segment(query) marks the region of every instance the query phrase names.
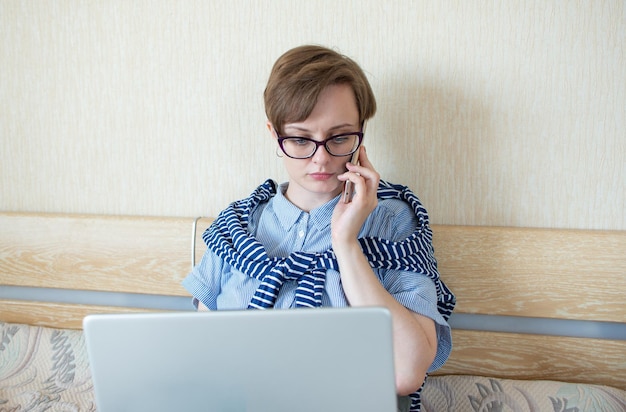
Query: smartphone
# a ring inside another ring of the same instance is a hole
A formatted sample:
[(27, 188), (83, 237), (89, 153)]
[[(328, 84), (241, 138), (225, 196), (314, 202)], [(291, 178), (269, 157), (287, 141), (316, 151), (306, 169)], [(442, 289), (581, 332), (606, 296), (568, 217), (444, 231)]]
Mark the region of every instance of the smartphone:
[[(344, 185), (344, 190), (342, 198), (344, 203), (348, 203), (352, 200), (354, 193), (353, 186), (354, 186), (352, 182), (350, 181), (346, 181)], [(353, 164), (357, 165), (358, 163), (358, 155), (359, 157), (360, 147), (352, 156), (350, 162)]]

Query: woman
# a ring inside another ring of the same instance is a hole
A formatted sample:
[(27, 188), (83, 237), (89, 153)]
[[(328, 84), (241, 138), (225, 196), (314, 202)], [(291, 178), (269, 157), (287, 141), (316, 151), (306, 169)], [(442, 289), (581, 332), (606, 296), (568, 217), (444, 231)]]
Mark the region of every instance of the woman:
[[(208, 248), (202, 260), (182, 283), (192, 294), (199, 310), (241, 309), (249, 307), (354, 306), (385, 306), (392, 314), (395, 371), (399, 405), (406, 404), (406, 410), (419, 411), (419, 393), (427, 373), (441, 366), (447, 358), (451, 349), (450, 329), (446, 321), (454, 305), (454, 297), (439, 279), (433, 254), (427, 214), (417, 199), (407, 188), (382, 182), (362, 145), (364, 125), (376, 112), (375, 98), (363, 71), (354, 61), (332, 50), (317, 46), (301, 46), (287, 52), (275, 62), (264, 94), (268, 132), (277, 143), (277, 152), (283, 159), (290, 180), (277, 187), (271, 180), (264, 183), (247, 199), (231, 204), (204, 235)], [(355, 188), (352, 200), (346, 203), (341, 195), (347, 181)], [(299, 270), (290, 256), (305, 262), (306, 269)], [(377, 251), (389, 247), (395, 251), (376, 256)], [(359, 164), (350, 163), (353, 153), (358, 153)], [(257, 261), (268, 262), (259, 268)]]

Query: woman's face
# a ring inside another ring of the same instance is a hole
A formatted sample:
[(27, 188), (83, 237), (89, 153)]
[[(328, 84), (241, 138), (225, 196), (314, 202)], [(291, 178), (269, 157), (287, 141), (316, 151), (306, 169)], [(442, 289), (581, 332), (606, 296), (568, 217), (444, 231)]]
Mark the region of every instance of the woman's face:
[[(337, 179), (338, 175), (343, 174), (346, 170), (345, 164), (350, 160), (350, 156), (338, 157), (330, 155), (323, 146), (319, 146), (312, 158), (303, 159), (293, 159), (283, 154), (284, 163), (289, 177), (289, 184), (286, 195), (289, 200), (303, 210), (308, 211), (322, 205), (335, 197), (342, 191), (343, 183)], [(302, 122), (288, 123), (284, 125), (283, 130), (284, 136), (294, 136), (307, 137), (318, 141), (322, 141), (334, 135), (343, 133), (360, 131), (359, 115), (353, 91), (349, 85), (330, 85), (323, 90), (310, 116)]]

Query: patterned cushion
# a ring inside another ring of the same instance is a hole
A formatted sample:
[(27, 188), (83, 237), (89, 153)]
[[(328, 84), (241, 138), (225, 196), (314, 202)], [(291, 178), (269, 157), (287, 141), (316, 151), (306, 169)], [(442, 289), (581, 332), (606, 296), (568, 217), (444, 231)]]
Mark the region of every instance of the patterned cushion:
[[(0, 322), (0, 411), (96, 411), (93, 390), (85, 345), (82, 331), (38, 327)], [(428, 412), (441, 411), (539, 411), (562, 412), (593, 411), (626, 411), (626, 392), (606, 386), (582, 385), (550, 381), (528, 381), (499, 379), (471, 376), (435, 376), (428, 379), (423, 395), (423, 410)]]
[(552, 381), (532, 381), (501, 379), (473, 376), (449, 376), (430, 376), (424, 389), (422, 410), (426, 412), (453, 411), (480, 411), (533, 412), (537, 411), (556, 412), (579, 412), (588, 411), (621, 412), (626, 411), (626, 392), (615, 388), (597, 385), (577, 384)]
[(18, 324), (0, 323), (0, 411), (95, 411), (92, 381), (82, 331), (45, 328)]

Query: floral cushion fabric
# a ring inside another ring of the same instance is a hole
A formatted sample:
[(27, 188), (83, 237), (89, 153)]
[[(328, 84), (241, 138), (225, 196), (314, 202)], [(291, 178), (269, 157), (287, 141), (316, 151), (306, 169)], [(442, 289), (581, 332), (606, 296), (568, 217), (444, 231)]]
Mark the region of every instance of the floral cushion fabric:
[(498, 379), (474, 376), (430, 376), (424, 389), (422, 411), (427, 412), (455, 411), (516, 412), (582, 412), (587, 411), (626, 412), (626, 392), (612, 387), (551, 381), (533, 381)]
[[(85, 344), (82, 331), (48, 328), (0, 322), (0, 412), (21, 411), (79, 412), (96, 410), (91, 377)], [(470, 376), (435, 376), (428, 379), (422, 397), (422, 410), (427, 412), (454, 411), (516, 412), (521, 411), (575, 412), (590, 411), (621, 412), (626, 411), (626, 392), (615, 388), (593, 385), (583, 385), (549, 381), (529, 381), (498, 379)]]
[(90, 371), (82, 331), (46, 328), (18, 324), (0, 323), (0, 411), (77, 411), (96, 411)]

